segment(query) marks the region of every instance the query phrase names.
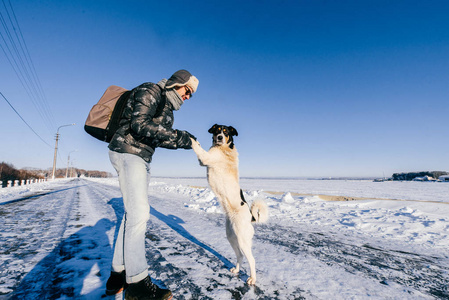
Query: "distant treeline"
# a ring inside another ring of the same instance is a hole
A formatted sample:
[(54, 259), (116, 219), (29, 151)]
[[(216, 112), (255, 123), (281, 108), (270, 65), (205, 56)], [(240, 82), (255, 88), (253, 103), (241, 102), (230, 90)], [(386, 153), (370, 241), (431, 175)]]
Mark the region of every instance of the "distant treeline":
[(1, 162), (0, 165), (0, 181), (2, 181), (3, 186), (7, 186), (7, 181), (35, 179), (41, 179), (46, 178), (40, 174), (30, 171), (24, 170), (20, 170), (16, 169), (13, 165), (3, 162)]
[(410, 181), (418, 177), (422, 177), (427, 176), (432, 177), (436, 179), (443, 175), (448, 175), (449, 173), (444, 171), (421, 171), (423, 172), (418, 172), (398, 173), (394, 173), (392, 177), (394, 179), (392, 180), (403, 181)]
[[(0, 182), (1, 180), (6, 187), (7, 181), (37, 179), (44, 179), (52, 177), (52, 169), (41, 170), (39, 169), (16, 169), (12, 164), (1, 162), (0, 165)], [(74, 168), (67, 169), (56, 169), (55, 174), (55, 178), (76, 177), (82, 177), (80, 176), (103, 178), (112, 177), (112, 174), (107, 172), (92, 170), (86, 170)]]

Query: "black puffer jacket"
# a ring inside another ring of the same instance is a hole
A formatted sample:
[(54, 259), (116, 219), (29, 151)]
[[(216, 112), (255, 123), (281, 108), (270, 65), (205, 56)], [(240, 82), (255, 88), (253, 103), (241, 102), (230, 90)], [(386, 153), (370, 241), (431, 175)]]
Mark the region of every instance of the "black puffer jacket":
[[(165, 97), (165, 92), (159, 85), (152, 83), (145, 83), (133, 89), (131, 93), (122, 117), (120, 121), (120, 126), (109, 144), (109, 149), (121, 153), (128, 153), (138, 155), (147, 162), (151, 162), (152, 156), (157, 147), (172, 149), (182, 148), (191, 149), (191, 145), (188, 132), (176, 130), (172, 128), (174, 121), (173, 110), (173, 106)], [(155, 117), (158, 111), (158, 106), (163, 102), (165, 102), (161, 115)]]

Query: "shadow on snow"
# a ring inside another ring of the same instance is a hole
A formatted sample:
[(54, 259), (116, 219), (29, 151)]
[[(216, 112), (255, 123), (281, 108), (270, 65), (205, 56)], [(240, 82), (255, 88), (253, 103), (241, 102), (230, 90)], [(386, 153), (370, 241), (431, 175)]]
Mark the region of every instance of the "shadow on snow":
[[(104, 298), (105, 284), (109, 276), (113, 252), (107, 233), (115, 225), (114, 240), (115, 244), (124, 211), (122, 198), (113, 198), (108, 202), (115, 211), (117, 223), (105, 218), (101, 219), (93, 226), (86, 226), (62, 241), (26, 275), (12, 293), (0, 297), (0, 299), (57, 299), (63, 297), (91, 299)], [(174, 215), (164, 215), (151, 206), (150, 214), (163, 222), (173, 230), (183, 237), (207, 251), (216, 257), (224, 264), (223, 268), (230, 268), (234, 265), (225, 257), (208, 245), (199, 240), (185, 229), (182, 225), (185, 221)], [(41, 194), (14, 200), (15, 202), (42, 196)], [(83, 290), (84, 286), (95, 287), (91, 290)]]
[(224, 267), (228, 268), (232, 268), (234, 265), (225, 257), (209, 246), (199, 240), (188, 232), (181, 224), (186, 223), (182, 219), (176, 216), (172, 215), (167, 216), (163, 214), (158, 211), (153, 207), (151, 207), (151, 214), (167, 225), (182, 236), (215, 256), (224, 263)]
[(96, 285), (108, 278), (110, 270), (110, 262), (112, 259), (112, 251), (107, 233), (115, 224), (111, 221), (105, 218), (100, 220), (93, 226), (87, 226), (70, 236), (63, 241), (49, 254), (36, 265), (23, 279), (13, 293), (7, 296), (7, 299), (57, 299), (64, 296), (72, 298), (80, 298), (82, 293), (85, 298), (99, 298), (104, 291), (104, 284), (100, 283), (101, 287), (88, 292), (83, 290), (85, 280), (90, 280), (89, 285), (95, 284)]

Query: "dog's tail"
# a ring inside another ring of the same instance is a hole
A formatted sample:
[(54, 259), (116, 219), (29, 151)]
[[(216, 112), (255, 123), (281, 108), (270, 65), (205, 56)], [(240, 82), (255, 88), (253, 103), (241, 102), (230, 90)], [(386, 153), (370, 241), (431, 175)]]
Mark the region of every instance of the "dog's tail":
[(268, 219), (268, 208), (266, 203), (262, 200), (254, 200), (251, 206), (251, 213), (253, 218), (253, 222), (259, 223), (263, 223), (267, 221)]

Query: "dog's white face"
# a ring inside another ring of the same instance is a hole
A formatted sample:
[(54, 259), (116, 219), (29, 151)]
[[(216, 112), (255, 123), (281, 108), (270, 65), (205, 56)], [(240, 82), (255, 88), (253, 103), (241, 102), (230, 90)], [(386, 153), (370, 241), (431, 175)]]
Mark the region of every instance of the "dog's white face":
[(227, 144), (228, 140), (227, 142), (229, 136), (227, 137), (225, 133), (225, 130), (224, 130), (217, 134), (214, 134), (213, 137), (213, 145), (220, 145)]
[(237, 130), (231, 126), (227, 126), (215, 124), (215, 125), (210, 128), (208, 132), (213, 134), (213, 146), (230, 145), (228, 146), (232, 149), (234, 145), (233, 142), (233, 136), (238, 136)]

